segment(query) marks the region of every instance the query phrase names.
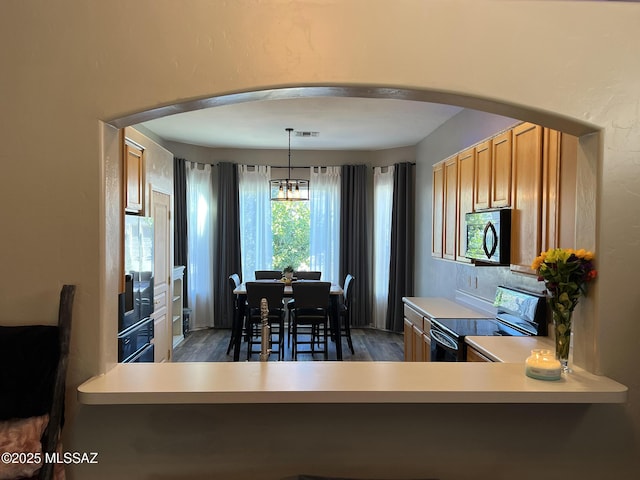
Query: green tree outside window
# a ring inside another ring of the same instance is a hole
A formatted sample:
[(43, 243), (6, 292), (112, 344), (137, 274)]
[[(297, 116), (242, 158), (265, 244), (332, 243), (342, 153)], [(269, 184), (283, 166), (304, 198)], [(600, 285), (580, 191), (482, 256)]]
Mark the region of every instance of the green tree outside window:
[(281, 202), (271, 202), (272, 212), (273, 258), (273, 269), (282, 269), (288, 265), (293, 266), (294, 270), (308, 270), (310, 261), (310, 216), (309, 201), (283, 201)]

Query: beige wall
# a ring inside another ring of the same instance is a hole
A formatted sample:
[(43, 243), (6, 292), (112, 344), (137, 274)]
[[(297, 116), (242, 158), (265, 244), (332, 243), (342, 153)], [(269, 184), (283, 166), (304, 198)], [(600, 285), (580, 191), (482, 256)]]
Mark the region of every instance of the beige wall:
[[(494, 478), (632, 478), (638, 466), (640, 423), (637, 365), (632, 361), (640, 334), (636, 272), (640, 267), (637, 254), (640, 183), (637, 155), (640, 150), (640, 66), (635, 46), (640, 43), (640, 9), (634, 3), (527, 1), (320, 0), (132, 2), (4, 0), (0, 20), (2, 83), (0, 98), (5, 121), (0, 132), (3, 171), (0, 179), (3, 267), (8, 274), (0, 277), (0, 301), (3, 323), (54, 322), (61, 284), (77, 283), (69, 388), (105, 368), (102, 317), (112, 314), (117, 270), (108, 247), (118, 206), (113, 134), (99, 123), (151, 108), (213, 95), (275, 87), (309, 85), (353, 85), (416, 88), (453, 103), (577, 132), (601, 129), (592, 168), (598, 177), (597, 212), (596, 250), (600, 276), (587, 304), (598, 343), (595, 368), (630, 387), (629, 403), (621, 406), (556, 405), (268, 406), (268, 417), (259, 425), (246, 419), (246, 406), (77, 407), (72, 394), (68, 398), (67, 450), (99, 451), (99, 464), (72, 468), (70, 479), (275, 478), (300, 472), (387, 477)], [(306, 443), (295, 440), (306, 428), (315, 434)]]

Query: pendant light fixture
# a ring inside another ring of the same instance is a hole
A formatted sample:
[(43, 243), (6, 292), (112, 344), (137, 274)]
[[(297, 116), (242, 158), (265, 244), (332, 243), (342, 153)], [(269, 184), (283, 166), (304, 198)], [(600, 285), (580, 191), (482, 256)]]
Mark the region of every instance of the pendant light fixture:
[(271, 201), (300, 201), (309, 200), (309, 181), (301, 179), (291, 179), (291, 133), (294, 128), (286, 128), (289, 137), (288, 160), (288, 174), (286, 179), (274, 179), (270, 181), (271, 193)]

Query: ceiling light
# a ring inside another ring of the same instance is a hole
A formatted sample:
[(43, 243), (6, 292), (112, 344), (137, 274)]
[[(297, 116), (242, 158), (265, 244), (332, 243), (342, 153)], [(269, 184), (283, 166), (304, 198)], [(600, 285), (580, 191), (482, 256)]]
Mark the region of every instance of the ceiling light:
[(291, 179), (291, 133), (294, 128), (286, 128), (289, 137), (288, 160), (288, 174), (286, 179), (274, 179), (270, 181), (271, 197), (271, 201), (300, 201), (309, 199), (309, 181), (301, 179)]

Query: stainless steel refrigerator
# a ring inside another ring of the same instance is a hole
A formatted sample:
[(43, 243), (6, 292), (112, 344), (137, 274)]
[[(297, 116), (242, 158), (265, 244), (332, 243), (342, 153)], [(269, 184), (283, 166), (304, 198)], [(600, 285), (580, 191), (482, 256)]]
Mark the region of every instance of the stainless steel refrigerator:
[(151, 316), (153, 311), (154, 271), (154, 241), (153, 218), (131, 215), (125, 215), (124, 236), (124, 258), (125, 292), (119, 295), (118, 359), (119, 362), (127, 363), (134, 362), (154, 362), (153, 327), (153, 320)]

